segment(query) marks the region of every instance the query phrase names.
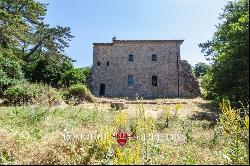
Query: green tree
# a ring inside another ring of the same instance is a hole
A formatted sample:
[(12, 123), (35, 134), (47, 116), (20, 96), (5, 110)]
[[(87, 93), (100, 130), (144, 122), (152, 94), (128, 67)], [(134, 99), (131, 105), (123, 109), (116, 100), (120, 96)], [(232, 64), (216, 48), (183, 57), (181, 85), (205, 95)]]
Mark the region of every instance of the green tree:
[(21, 82), (19, 81), (24, 81), (24, 75), (21, 69), (21, 67), (19, 63), (15, 61), (9, 59), (2, 56), (1, 52), (0, 55), (0, 95), (2, 95), (2, 92), (8, 87), (12, 85)]
[(64, 83), (64, 84), (68, 86), (76, 84), (86, 84), (87, 82), (87, 78), (89, 78), (90, 77), (91, 69), (90, 67), (86, 67), (82, 68), (73, 68), (65, 72)]
[(44, 23), (44, 17), (46, 14), (46, 4), (43, 4), (34, 0), (0, 0), (0, 52), (3, 56), (20, 64), (24, 73), (26, 78), (31, 81), (38, 81), (52, 84), (54, 86), (58, 86), (62, 84), (64, 75), (65, 72), (73, 68), (73, 60), (64, 53), (65, 48), (69, 46), (68, 42), (73, 38), (69, 27), (60, 27), (62, 26), (51, 27)]
[(55, 87), (62, 86), (65, 72), (69, 70), (73, 69), (73, 62), (75, 62), (64, 53), (64, 49), (69, 46), (68, 42), (73, 37), (70, 32), (70, 28), (57, 26), (52, 28), (47, 25), (43, 26), (39, 26), (39, 28), (32, 39), (34, 40), (32, 48), (26, 51), (26, 53), (23, 58), (24, 65), (23, 69), (25, 73), (26, 78), (27, 78), (33, 82), (42, 82), (50, 84)]
[(38, 58), (42, 56), (44, 57), (47, 56), (55, 56), (65, 58), (71, 61), (74, 61), (64, 54), (64, 52), (65, 48), (69, 46), (68, 42), (74, 37), (71, 35), (70, 28), (68, 27), (60, 27), (62, 26), (51, 27), (48, 25), (43, 23), (38, 26), (36, 31), (32, 36), (31, 38), (32, 44), (29, 45), (29, 47), (26, 47), (26, 53), (23, 59), (27, 62), (32, 62), (33, 60)]
[(0, 0), (0, 45), (5, 48), (13, 47), (18, 47), (20, 48), (29, 42), (29, 35), (33, 33), (35, 28), (40, 24), (42, 23), (43, 17), (44, 17), (46, 13), (46, 9), (45, 4), (40, 3), (33, 0)]
[(193, 69), (195, 76), (198, 78), (206, 74), (210, 68), (210, 65), (209, 65), (205, 63), (200, 62), (196, 64), (195, 65)]
[(49, 58), (39, 58), (35, 63), (31, 63), (27, 66), (26, 73), (26, 77), (29, 78), (30, 81), (35, 82), (39, 82), (46, 83), (54, 87), (59, 87), (63, 86), (64, 81), (64, 73), (67, 71), (72, 69), (73, 67), (72, 63), (62, 57), (57, 59), (56, 59), (52, 57), (47, 57)]
[(205, 43), (199, 44), (208, 60), (212, 62), (211, 76), (209, 85), (213, 85), (211, 89), (206, 89), (221, 98), (226, 97), (230, 99), (237, 100), (241, 100), (248, 99), (249, 93), (249, 0), (240, 0), (238, 1), (228, 1), (225, 7), (223, 12), (219, 18), (221, 22), (219, 24), (213, 38)]

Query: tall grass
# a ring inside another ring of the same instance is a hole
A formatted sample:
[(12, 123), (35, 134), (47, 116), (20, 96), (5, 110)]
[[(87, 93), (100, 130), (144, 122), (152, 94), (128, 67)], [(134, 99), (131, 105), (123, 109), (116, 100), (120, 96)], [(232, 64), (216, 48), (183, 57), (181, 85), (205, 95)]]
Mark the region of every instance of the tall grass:
[[(81, 164), (85, 165), (92, 164), (117, 164), (121, 165), (130, 164), (223, 164), (230, 163), (247, 164), (248, 132), (248, 128), (249, 122), (248, 113), (244, 114), (245, 109), (241, 109), (240, 114), (226, 102), (221, 104), (222, 113), (220, 117), (220, 123), (215, 127), (208, 127), (210, 122), (205, 120), (198, 121), (198, 120), (183, 119), (178, 117), (183, 107), (179, 105), (159, 106), (164, 109), (156, 119), (147, 115), (147, 108), (140, 99), (139, 103), (136, 107), (135, 114), (128, 114), (126, 110), (113, 111), (108, 104), (99, 104), (95, 103), (78, 106), (69, 106), (63, 109), (57, 108), (52, 110), (47, 107), (37, 106), (5, 107), (0, 107), (0, 164)], [(106, 134), (106, 138), (99, 137), (92, 139), (77, 139), (74, 137), (65, 142), (65, 133), (74, 134), (86, 132), (96, 134)], [(184, 140), (168, 141), (163, 139), (157, 140), (153, 140), (147, 135), (154, 134), (179, 134), (183, 135)], [(126, 132), (131, 136), (124, 146), (120, 146), (113, 135), (119, 131)], [(163, 124), (164, 128), (159, 128), (159, 123)], [(166, 123), (167, 116), (169, 117), (168, 126)]]

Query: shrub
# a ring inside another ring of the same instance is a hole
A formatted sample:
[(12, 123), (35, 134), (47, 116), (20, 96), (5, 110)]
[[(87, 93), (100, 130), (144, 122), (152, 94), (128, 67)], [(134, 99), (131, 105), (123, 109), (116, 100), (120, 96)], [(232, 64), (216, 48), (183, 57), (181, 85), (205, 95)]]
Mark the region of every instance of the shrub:
[(25, 69), (25, 76), (32, 82), (40, 82), (48, 84), (52, 86), (53, 87), (63, 87), (63, 82), (64, 72), (69, 70), (73, 67), (71, 62), (68, 60), (63, 58), (60, 60), (56, 60), (51, 56), (52, 57), (44, 58), (40, 58), (32, 63), (27, 65)]
[(215, 95), (213, 91), (214, 91), (213, 81), (212, 83), (213, 76), (211, 72), (212, 71), (208, 71), (206, 74), (201, 77), (200, 76), (200, 81), (202, 96), (205, 99), (211, 99), (215, 98), (216, 94)]
[(76, 84), (71, 86), (66, 90), (66, 92), (64, 94), (65, 97), (67, 102), (71, 101), (72, 99), (75, 103), (73, 104), (79, 104), (83, 102), (84, 101), (94, 102), (94, 99), (91, 93), (87, 87), (86, 85), (80, 84)]
[(0, 52), (0, 95), (7, 87), (20, 82), (24, 80), (24, 75), (21, 69), (21, 67), (19, 63), (17, 62), (4, 57), (3, 56)]
[(4, 96), (7, 100), (7, 103), (11, 105), (19, 105), (23, 103), (29, 103), (31, 102), (33, 97), (34, 97), (39, 94), (38, 93), (36, 90), (37, 89), (32, 88), (32, 86), (26, 83), (22, 84), (18, 84), (10, 87), (4, 92)]
[(49, 106), (50, 107), (54, 105), (58, 105), (62, 101), (62, 96), (60, 92), (56, 89), (51, 87), (51, 86), (44, 84), (45, 85), (41, 84), (38, 84), (39, 92), (39, 96), (36, 96), (35, 100), (38, 104), (45, 105)]
[(61, 100), (61, 96), (59, 92), (55, 91), (57, 90), (47, 85), (40, 84), (36, 84), (22, 83), (23, 84), (18, 84), (10, 87), (5, 91), (4, 92), (4, 97), (6, 98), (7, 102), (8, 105), (12, 105), (31, 104), (39, 104), (49, 106), (51, 106), (57, 103)]
[(89, 67), (85, 67), (83, 68), (73, 68), (65, 72), (63, 80), (63, 83), (67, 86), (73, 85), (76, 84), (82, 84), (86, 83), (87, 78), (89, 77), (91, 72), (91, 68)]

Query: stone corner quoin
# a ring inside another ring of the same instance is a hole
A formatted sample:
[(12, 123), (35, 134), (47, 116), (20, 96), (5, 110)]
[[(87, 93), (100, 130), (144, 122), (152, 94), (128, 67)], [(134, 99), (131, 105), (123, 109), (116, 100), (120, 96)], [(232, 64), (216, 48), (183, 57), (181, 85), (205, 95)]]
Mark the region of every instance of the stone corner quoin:
[(200, 93), (199, 85), (197, 79), (193, 76), (191, 66), (187, 61), (181, 60), (180, 53), (180, 47), (184, 40), (118, 40), (114, 37), (111, 43), (93, 43), (93, 64), (91, 80), (91, 91), (95, 96), (118, 97), (133, 97), (156, 98), (192, 97), (198, 97)]

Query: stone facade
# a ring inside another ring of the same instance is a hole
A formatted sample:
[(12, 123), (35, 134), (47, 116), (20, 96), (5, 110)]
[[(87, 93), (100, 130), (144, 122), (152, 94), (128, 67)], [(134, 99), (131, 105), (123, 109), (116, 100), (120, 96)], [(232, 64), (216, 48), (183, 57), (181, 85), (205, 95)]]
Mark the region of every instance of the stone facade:
[[(189, 64), (184, 61), (180, 60), (180, 46), (184, 40), (117, 40), (113, 38), (112, 43), (94, 43), (93, 55), (92, 82), (92, 92), (95, 96), (122, 97), (134, 97), (138, 96), (148, 98), (155, 98), (162, 97), (166, 98), (179, 97), (197, 97), (200, 93), (198, 83), (197, 81), (190, 71), (191, 68)], [(152, 61), (152, 55), (156, 57), (156, 61)], [(129, 61), (129, 56), (133, 56), (133, 61)]]

